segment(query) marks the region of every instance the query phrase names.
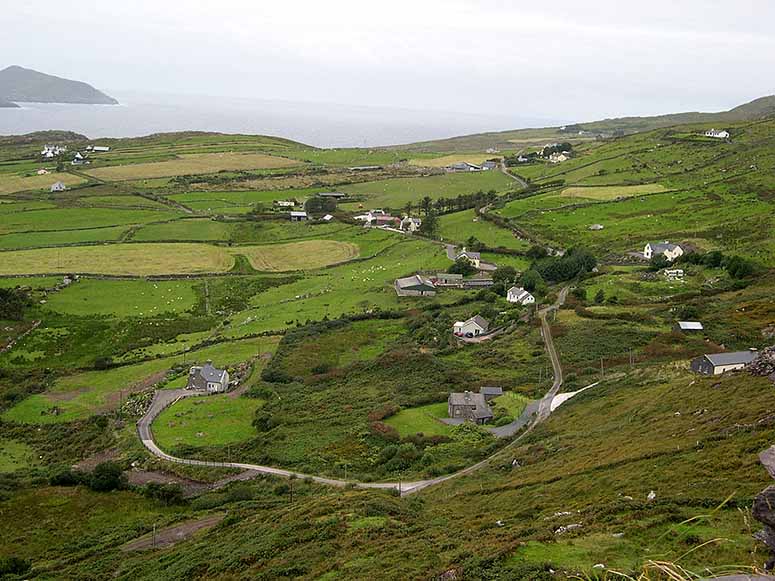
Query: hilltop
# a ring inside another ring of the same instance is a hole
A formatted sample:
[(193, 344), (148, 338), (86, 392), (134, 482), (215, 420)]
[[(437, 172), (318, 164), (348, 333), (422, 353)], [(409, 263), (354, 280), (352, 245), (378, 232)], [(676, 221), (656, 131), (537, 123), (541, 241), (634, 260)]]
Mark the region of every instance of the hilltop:
[(577, 142), (593, 140), (596, 135), (631, 134), (679, 125), (700, 123), (717, 124), (758, 120), (775, 114), (775, 94), (759, 98), (726, 111), (716, 112), (687, 112), (653, 116), (612, 118), (560, 127), (532, 128), (475, 134), (440, 140), (414, 143), (395, 147), (398, 149), (416, 151), (472, 151), (487, 148), (510, 149), (544, 144), (548, 140), (559, 140)]
[(85, 104), (118, 104), (118, 101), (84, 82), (71, 80), (12, 65), (0, 71), (0, 107), (4, 100), (11, 102), (31, 102)]

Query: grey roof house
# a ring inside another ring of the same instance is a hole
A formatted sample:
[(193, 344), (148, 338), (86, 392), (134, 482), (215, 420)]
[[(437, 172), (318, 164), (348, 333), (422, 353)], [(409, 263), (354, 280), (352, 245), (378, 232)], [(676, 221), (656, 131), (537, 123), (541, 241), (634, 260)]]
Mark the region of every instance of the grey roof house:
[(695, 372), (707, 375), (720, 375), (728, 371), (732, 371), (741, 369), (754, 360), (758, 354), (757, 350), (752, 350), (713, 354), (707, 354), (701, 357), (694, 359), (691, 363), (691, 367)]
[(400, 278), (395, 281), (394, 287), (398, 296), (435, 296), (436, 292), (436, 288), (433, 282), (429, 279), (418, 274), (408, 277)]
[(65, 191), (66, 189), (66, 185), (61, 181), (57, 181), (50, 187), (50, 191), (53, 192), (58, 192)]
[(203, 366), (192, 366), (189, 372), (188, 381), (186, 389), (199, 390), (204, 390), (210, 393), (218, 393), (227, 392), (229, 385), (229, 373), (225, 370), (219, 369), (213, 366), (211, 361), (208, 360)]
[(485, 424), (493, 418), (493, 412), (488, 402), (496, 396), (494, 390), (498, 390), (502, 393), (501, 388), (481, 388), (479, 393), (468, 391), (463, 392), (451, 393), (448, 398), (448, 414), (450, 418), (454, 419), (471, 421), (477, 424)]

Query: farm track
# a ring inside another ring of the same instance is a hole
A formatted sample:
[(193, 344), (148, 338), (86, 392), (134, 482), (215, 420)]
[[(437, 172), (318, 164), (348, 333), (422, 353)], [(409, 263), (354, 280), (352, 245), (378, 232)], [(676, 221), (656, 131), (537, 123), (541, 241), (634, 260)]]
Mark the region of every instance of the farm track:
[[(563, 377), (561, 363), (552, 339), (550, 326), (547, 318), (548, 314), (559, 309), (564, 302), (569, 288), (565, 287), (559, 293), (557, 302), (539, 311), (538, 315), (541, 320), (542, 336), (554, 370), (554, 380), (552, 386), (539, 402), (509, 426), (516, 427), (511, 435), (525, 425), (527, 429), (510, 443), (484, 460), (451, 474), (433, 479), (414, 481), (360, 482), (313, 475), (267, 466), (237, 462), (216, 462), (179, 458), (166, 453), (153, 440), (152, 423), (162, 411), (182, 398), (204, 395), (205, 392), (182, 389), (156, 391), (151, 405), (146, 413), (137, 423), (137, 433), (144, 447), (153, 455), (170, 462), (197, 466), (231, 468), (251, 471), (261, 474), (285, 478), (297, 478), (308, 479), (320, 484), (341, 488), (350, 488), (395, 490), (402, 496), (406, 496), (453, 479), (461, 477), (485, 467), (519, 442), (551, 414), (551, 403), (563, 384)], [(532, 419), (526, 421), (522, 419), (526, 416)]]

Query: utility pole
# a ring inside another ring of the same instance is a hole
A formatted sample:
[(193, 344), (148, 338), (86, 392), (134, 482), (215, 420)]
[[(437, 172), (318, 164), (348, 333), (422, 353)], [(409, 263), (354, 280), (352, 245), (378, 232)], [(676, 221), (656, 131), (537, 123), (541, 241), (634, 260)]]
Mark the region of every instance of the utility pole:
[(155, 549), (156, 547), (156, 523), (153, 524), (152, 541), (152, 548)]
[(290, 504), (293, 504), (293, 479), (290, 479)]
[(601, 361), (600, 359), (601, 365), (601, 379), (604, 378), (604, 365), (603, 358), (601, 355)]

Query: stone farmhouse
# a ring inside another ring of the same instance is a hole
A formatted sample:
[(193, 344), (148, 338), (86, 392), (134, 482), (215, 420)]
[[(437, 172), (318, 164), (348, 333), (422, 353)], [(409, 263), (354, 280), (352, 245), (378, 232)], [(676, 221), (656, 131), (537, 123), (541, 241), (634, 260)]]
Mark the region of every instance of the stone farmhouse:
[(462, 393), (451, 393), (448, 398), (448, 414), (450, 418), (471, 421), (479, 425), (487, 423), (493, 418), (493, 413), (483, 394), (467, 391)]
[(204, 390), (210, 393), (222, 393), (227, 391), (229, 386), (229, 375), (227, 371), (216, 368), (212, 365), (212, 361), (208, 360), (203, 366), (192, 366), (189, 372), (188, 381), (186, 389), (199, 390)]
[(436, 292), (436, 288), (433, 282), (429, 279), (418, 274), (412, 276), (403, 278), (397, 279), (394, 284), (395, 289), (398, 296), (435, 296)]

